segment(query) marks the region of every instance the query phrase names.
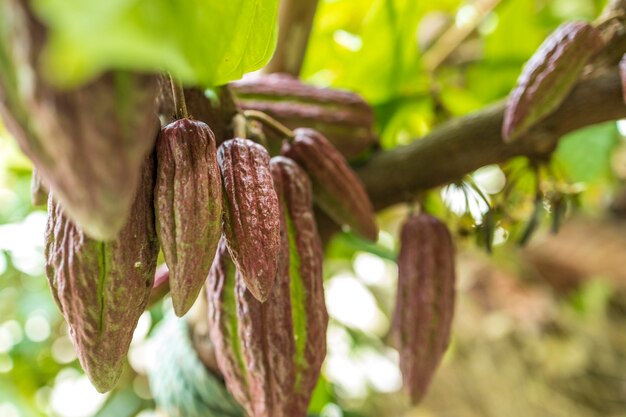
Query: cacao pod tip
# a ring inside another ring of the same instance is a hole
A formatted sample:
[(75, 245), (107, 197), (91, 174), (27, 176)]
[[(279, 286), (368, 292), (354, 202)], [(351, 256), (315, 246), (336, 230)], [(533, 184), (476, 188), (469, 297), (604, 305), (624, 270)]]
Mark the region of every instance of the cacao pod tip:
[(182, 294), (176, 293), (178, 296), (174, 296), (175, 293), (172, 290), (172, 303), (174, 312), (177, 317), (183, 317), (191, 308), (196, 301), (197, 297), (192, 294), (188, 292), (186, 294)]
[(102, 394), (109, 392), (116, 386), (121, 376), (123, 369), (123, 362), (121, 362), (117, 365), (113, 367), (109, 366), (99, 366), (95, 359), (91, 360), (87, 359), (88, 362), (83, 364), (86, 373), (91, 383), (98, 392)]

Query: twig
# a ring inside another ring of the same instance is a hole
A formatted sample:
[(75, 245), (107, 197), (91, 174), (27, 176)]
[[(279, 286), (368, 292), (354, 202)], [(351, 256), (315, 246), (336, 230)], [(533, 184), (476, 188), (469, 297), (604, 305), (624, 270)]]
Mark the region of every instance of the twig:
[(181, 83), (173, 78), (171, 74), (169, 76), (171, 84), (174, 101), (174, 105), (177, 117), (178, 118), (187, 118), (189, 117), (187, 109), (183, 87)]
[(257, 120), (270, 127), (283, 136), (290, 139), (294, 137), (295, 133), (277, 120), (263, 112), (255, 110), (244, 110), (243, 115), (248, 119)]
[(499, 4), (501, 0), (480, 0), (471, 6), (475, 12), (471, 19), (466, 23), (461, 26), (453, 25), (445, 32), (429, 50), (424, 53), (423, 58), (424, 68), (429, 72), (434, 72), (448, 57), (478, 26), (482, 21), (486, 15), (490, 12)]

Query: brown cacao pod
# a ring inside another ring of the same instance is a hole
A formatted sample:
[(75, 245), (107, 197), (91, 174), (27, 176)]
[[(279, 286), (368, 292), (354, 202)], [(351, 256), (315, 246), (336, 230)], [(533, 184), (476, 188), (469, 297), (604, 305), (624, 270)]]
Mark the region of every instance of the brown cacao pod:
[(393, 323), (393, 333), (399, 352), (400, 367), (402, 374), (405, 388), (413, 403), (419, 402), (423, 397), (448, 345), (454, 308), (455, 287), (454, 246), (447, 226), (434, 217), (426, 214), (412, 214), (402, 225), (400, 240), (400, 252), (398, 258), (398, 285)]
[(324, 301), (322, 271), (322, 249), (312, 210), (311, 187), (305, 173), (292, 161), (282, 158), (273, 158), (272, 171), (277, 189), (281, 197), (282, 229), (282, 247), (276, 283), (268, 300), (261, 304), (244, 288), (243, 279), (230, 259), (224, 243), (222, 242), (210, 273), (207, 284), (211, 338), (216, 348), (217, 361), (229, 390), (251, 417), (304, 417), (326, 353), (326, 332), (328, 317)]
[(187, 119), (180, 119), (163, 128), (157, 140), (156, 150), (157, 158), (157, 175), (155, 191), (156, 228), (167, 265), (170, 271), (170, 290), (175, 313), (179, 316), (184, 315), (193, 304), (199, 294), (209, 272), (221, 233), (222, 219), (222, 188), (220, 172), (217, 161), (215, 139), (210, 127), (203, 122)]
[(505, 112), (502, 132), (504, 140), (508, 142), (515, 140), (525, 133), (534, 125), (556, 110), (572, 89), (582, 73), (583, 69), (590, 57), (602, 48), (603, 42), (600, 32), (596, 28), (585, 22), (569, 22), (561, 25), (546, 39), (526, 64), (517, 82), (516, 86), (509, 95)]
[[(259, 110), (275, 118), (288, 127), (292, 129), (302, 126), (308, 126), (321, 132), (346, 158), (351, 159), (376, 145), (378, 140), (373, 128), (374, 118), (372, 108), (359, 96), (351, 92), (327, 88), (320, 88), (302, 83), (299, 79), (287, 74), (272, 74), (261, 77), (239, 81), (231, 85), (243, 110)], [(272, 138), (275, 132), (269, 130), (265, 133)]]
[(54, 192), (66, 215), (79, 225), (84, 232), (95, 239), (108, 240), (115, 238), (126, 222), (140, 176), (143, 160), (152, 148), (159, 127), (156, 109), (157, 79), (156, 75), (141, 75), (118, 71), (106, 73), (85, 85), (72, 90), (59, 90), (47, 83), (37, 62), (47, 37), (46, 31), (27, 6), (27, 2), (4, 1), (0, 12), (10, 12), (8, 28), (0, 32), (0, 65), (0, 114), (22, 149), (34, 163), (45, 182)]
[(263, 302), (268, 298), (277, 272), (280, 249), (280, 211), (278, 198), (274, 188), (269, 166), (270, 157), (265, 148), (249, 140), (236, 138), (226, 141), (218, 148), (218, 161), (223, 181), (224, 233), (228, 242), (228, 247), (233, 259), (245, 281), (248, 288), (257, 299)]
[(159, 247), (154, 224), (153, 200), (154, 178), (154, 162), (148, 158), (143, 170), (139, 188), (128, 220), (116, 240), (108, 242), (97, 241), (90, 238), (68, 218), (51, 193), (48, 207), (49, 217), (46, 230), (46, 271), (53, 294), (67, 322), (81, 365), (98, 391), (105, 392), (113, 388), (119, 378), (135, 327), (148, 302), (153, 281)]
[(294, 131), (295, 135), (292, 141), (284, 143), (282, 154), (294, 160), (303, 167), (312, 179), (315, 201), (337, 224), (347, 226), (355, 233), (366, 239), (377, 241), (378, 229), (372, 204), (363, 185), (345, 159), (322, 134), (312, 129), (304, 128), (299, 128)]
[(291, 287), (292, 318), (296, 343), (295, 361), (296, 384), (289, 410), (288, 416), (304, 416), (319, 376), (321, 367), (326, 355), (326, 331), (328, 323), (328, 316), (325, 303), (323, 284), (323, 248), (317, 229), (313, 207), (311, 182), (303, 169), (290, 159), (282, 157), (274, 157), (271, 161), (271, 170), (281, 201), (281, 228), (283, 239), (282, 262), (289, 264), (289, 270), (279, 269), (283, 274), (288, 274)]

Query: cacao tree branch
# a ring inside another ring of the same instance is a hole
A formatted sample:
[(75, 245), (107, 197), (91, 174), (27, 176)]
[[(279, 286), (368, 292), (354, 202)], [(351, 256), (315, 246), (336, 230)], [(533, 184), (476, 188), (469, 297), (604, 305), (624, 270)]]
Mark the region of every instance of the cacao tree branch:
[(612, 70), (580, 82), (558, 110), (515, 143), (504, 144), (501, 134), (504, 103), (497, 104), (475, 113), (448, 122), (412, 144), (377, 154), (357, 170), (377, 210), (406, 200), (416, 192), (451, 182), (485, 165), (500, 163), (517, 156), (545, 157), (551, 153), (560, 138), (567, 133), (594, 124), (626, 117), (626, 108), (622, 96), (621, 82), (617, 70)]
[(273, 57), (269, 64), (265, 67), (264, 72), (269, 73), (281, 72), (290, 74), (298, 77), (303, 63), (307, 47), (309, 37), (312, 27), (315, 14), (317, 8), (318, 0), (282, 0), (280, 4), (279, 17), (279, 30), (277, 47)]

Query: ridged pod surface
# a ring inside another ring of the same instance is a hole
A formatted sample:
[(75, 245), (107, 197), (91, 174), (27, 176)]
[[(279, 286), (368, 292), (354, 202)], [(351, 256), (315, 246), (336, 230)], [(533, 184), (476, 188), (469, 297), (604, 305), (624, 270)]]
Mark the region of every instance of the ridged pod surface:
[(152, 149), (159, 127), (156, 109), (157, 76), (116, 71), (105, 73), (87, 84), (71, 90), (59, 90), (47, 83), (40, 71), (38, 60), (47, 38), (46, 29), (35, 17), (25, 1), (10, 0), (0, 5), (1, 24), (8, 14), (8, 23), (0, 31), (0, 114), (6, 122), (7, 128), (37, 168), (41, 176), (54, 192), (66, 215), (79, 225), (91, 237), (101, 240), (113, 240), (126, 223), (140, 175), (143, 160)]
[(372, 204), (361, 182), (344, 158), (321, 133), (309, 128), (299, 128), (294, 131), (295, 137), (289, 142), (285, 142), (282, 150), (282, 154), (295, 161), (306, 170), (312, 181), (315, 201), (337, 224), (348, 226), (352, 232), (368, 240), (377, 241), (378, 229)]
[(400, 356), (399, 360), (405, 388), (413, 403), (419, 402), (423, 397), (449, 343), (455, 296), (455, 275), (453, 242), (446, 226), (435, 217), (425, 214), (412, 214), (402, 225), (400, 240), (400, 252), (398, 258), (398, 285), (393, 323), (393, 333)]
[(582, 73), (583, 69), (590, 57), (600, 50), (603, 46), (603, 41), (600, 33), (596, 28), (585, 22), (567, 22), (558, 27), (541, 45), (524, 67), (515, 87), (509, 95), (505, 112), (502, 132), (504, 140), (508, 142), (513, 141), (525, 133), (534, 125), (556, 110), (572, 89)]
[(312, 212), (311, 187), (305, 173), (292, 161), (282, 158), (274, 158), (271, 165), (275, 185), (281, 198), (282, 218), (282, 247), (276, 284), (269, 299), (262, 305), (246, 291), (241, 277), (231, 260), (223, 242), (220, 247), (207, 283), (211, 337), (216, 349), (217, 360), (229, 390), (251, 417), (304, 417), (326, 353), (326, 332), (328, 317), (324, 301), (322, 271), (322, 249)]
[(271, 170), (281, 201), (283, 248), (282, 255), (289, 266), (288, 270), (283, 268), (279, 271), (290, 276), (292, 316), (296, 344), (295, 365), (296, 383), (288, 415), (293, 416), (304, 416), (320, 374), (320, 370), (326, 355), (326, 333), (328, 322), (328, 316), (325, 302), (323, 284), (323, 250), (313, 212), (312, 189), (311, 181), (304, 170), (292, 160), (284, 157), (274, 157), (271, 161)]
[(278, 267), (278, 259), (280, 251), (280, 209), (277, 195), (274, 188), (269, 166), (270, 156), (264, 147), (249, 140), (236, 138), (224, 142), (218, 149), (218, 161), (223, 181), (224, 233), (228, 242), (228, 247), (233, 259), (252, 294), (260, 301), (266, 301), (272, 288)]
[(156, 146), (157, 162), (157, 173), (155, 193), (156, 228), (166, 262), (170, 271), (169, 285), (175, 314), (182, 317), (193, 304), (201, 290), (210, 269), (221, 233), (222, 221), (222, 186), (220, 173), (217, 161), (215, 139), (210, 127), (203, 122), (187, 119), (180, 119), (164, 127), (158, 137)]
[(129, 219), (116, 240), (108, 242), (97, 241), (90, 238), (66, 216), (51, 192), (48, 207), (49, 218), (46, 229), (46, 273), (54, 296), (67, 322), (81, 365), (98, 391), (105, 392), (113, 388), (121, 374), (124, 362), (136, 325), (148, 302), (154, 277), (159, 245), (155, 233), (153, 208), (154, 166), (152, 159), (148, 157)]
[[(378, 140), (373, 128), (374, 116), (371, 108), (359, 95), (346, 91), (312, 86), (303, 83), (297, 78), (287, 74), (270, 74), (262, 77), (239, 81), (231, 84), (242, 109), (261, 111), (275, 118), (288, 127), (292, 129), (302, 126), (308, 126), (322, 132), (346, 158), (351, 159), (376, 145)], [(273, 135), (273, 131), (267, 130), (267, 135)]]

